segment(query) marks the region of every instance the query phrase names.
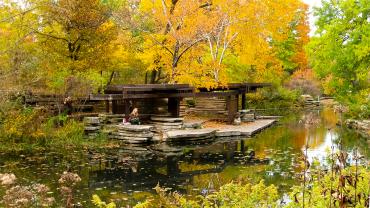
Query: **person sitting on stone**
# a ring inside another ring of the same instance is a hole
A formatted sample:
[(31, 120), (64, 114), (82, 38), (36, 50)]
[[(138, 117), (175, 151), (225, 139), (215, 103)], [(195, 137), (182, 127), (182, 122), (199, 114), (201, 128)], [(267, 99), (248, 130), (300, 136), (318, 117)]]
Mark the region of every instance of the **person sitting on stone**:
[(69, 96), (65, 98), (63, 104), (63, 110), (67, 115), (71, 115), (73, 110), (72, 102), (72, 98)]
[(240, 125), (241, 123), (240, 113), (238, 112), (237, 112), (234, 118), (233, 125)]
[(130, 115), (129, 114), (129, 118), (128, 121), (133, 125), (140, 125), (141, 123), (139, 117), (138, 108), (134, 108)]

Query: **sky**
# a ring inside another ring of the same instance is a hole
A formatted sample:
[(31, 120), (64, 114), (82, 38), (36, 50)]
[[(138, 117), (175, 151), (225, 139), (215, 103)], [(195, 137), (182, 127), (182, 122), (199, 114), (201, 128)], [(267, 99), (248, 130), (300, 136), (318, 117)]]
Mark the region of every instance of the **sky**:
[(321, 4), (321, 0), (303, 0), (304, 2), (310, 6), (310, 15), (309, 19), (310, 23), (310, 28), (311, 30), (310, 35), (311, 37), (314, 33), (315, 29), (314, 24), (315, 18), (313, 16), (312, 12), (312, 8), (316, 6), (317, 7), (319, 7)]

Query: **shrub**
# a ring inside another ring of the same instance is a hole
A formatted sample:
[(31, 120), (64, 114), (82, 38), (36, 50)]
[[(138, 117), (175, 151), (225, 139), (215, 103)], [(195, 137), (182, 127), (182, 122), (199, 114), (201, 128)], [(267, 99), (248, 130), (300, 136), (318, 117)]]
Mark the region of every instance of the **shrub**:
[(279, 198), (277, 189), (274, 185), (266, 186), (262, 180), (260, 183), (254, 185), (248, 184), (235, 183), (233, 182), (222, 186), (220, 190), (205, 196), (198, 195), (195, 200), (188, 199), (176, 192), (167, 193), (167, 189), (159, 187), (159, 184), (155, 189), (158, 194), (159, 199), (148, 200), (135, 206), (135, 208), (142, 207), (163, 207), (167, 208), (184, 207), (192, 208), (209, 207), (229, 208), (250, 207), (277, 207)]

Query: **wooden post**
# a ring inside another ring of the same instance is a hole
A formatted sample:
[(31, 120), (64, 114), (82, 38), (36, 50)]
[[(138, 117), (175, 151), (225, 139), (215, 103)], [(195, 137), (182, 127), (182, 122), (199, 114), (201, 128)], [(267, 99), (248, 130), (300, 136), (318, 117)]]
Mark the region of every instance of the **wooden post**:
[(112, 97), (110, 96), (106, 102), (106, 112), (111, 114), (113, 109), (111, 108), (113, 108), (112, 101)]
[(108, 107), (109, 105), (108, 109), (109, 109), (108, 113), (111, 114), (113, 113), (113, 101), (111, 100), (108, 101)]
[(246, 110), (246, 95), (244, 92), (242, 95), (242, 105), (241, 103), (242, 107), (241, 106), (242, 110)]
[(239, 97), (240, 97), (238, 93), (236, 96), (236, 110), (238, 113), (239, 109)]
[(127, 121), (129, 118), (129, 114), (131, 113), (130, 110), (130, 101), (126, 99), (124, 101), (124, 116), (126, 119)]
[(234, 118), (234, 116), (232, 114), (231, 96), (227, 96), (226, 101), (227, 110), (228, 114), (227, 119), (228, 123), (232, 123)]
[(235, 116), (238, 111), (238, 96), (230, 95), (232, 96), (227, 96), (226, 102), (227, 102), (228, 119), (229, 124), (230, 123), (233, 123)]
[(107, 99), (105, 102), (106, 106), (105, 104), (106, 108), (106, 113), (109, 113), (110, 111), (109, 101)]
[(180, 102), (179, 98), (168, 98), (168, 111), (171, 115), (171, 116), (175, 117), (179, 117), (180, 113)]
[(112, 103), (112, 110), (111, 110), (113, 114), (116, 114), (117, 112), (117, 100), (113, 100), (111, 101)]
[(125, 89), (123, 89), (122, 94), (124, 106), (124, 116), (126, 120), (126, 122), (129, 118), (129, 116), (131, 112), (130, 111), (130, 100), (129, 100), (125, 97), (127, 97), (127, 90)]

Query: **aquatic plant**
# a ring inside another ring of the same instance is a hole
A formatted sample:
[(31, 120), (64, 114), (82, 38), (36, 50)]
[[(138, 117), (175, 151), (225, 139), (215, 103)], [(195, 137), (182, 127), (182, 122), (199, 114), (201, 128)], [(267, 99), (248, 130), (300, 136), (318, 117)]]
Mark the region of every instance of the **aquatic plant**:
[(3, 186), (8, 186), (14, 184), (16, 180), (16, 176), (15, 175), (11, 173), (9, 174), (10, 173), (6, 173), (4, 174), (0, 174), (0, 184)]
[(96, 207), (101, 208), (116, 208), (116, 204), (113, 202), (111, 202), (107, 204), (106, 202), (102, 201), (98, 195), (94, 194), (92, 197), (92, 202)]
[(4, 174), (0, 174), (0, 179), (2, 187), (5, 188), (5, 194), (2, 199), (2, 203), (3, 203), (5, 207), (27, 208), (30, 207), (49, 207), (53, 205), (55, 201), (54, 197), (50, 197), (46, 194), (51, 190), (46, 185), (37, 183), (28, 186), (22, 185), (17, 184), (17, 179), (15, 175), (10, 173), (6, 173)]
[(64, 203), (65, 201), (65, 207), (69, 208), (74, 206), (73, 203), (73, 189), (77, 184), (77, 183), (81, 181), (81, 179), (78, 175), (78, 174), (65, 171), (63, 173), (58, 181), (61, 186), (60, 189), (61, 195), (63, 198)]

